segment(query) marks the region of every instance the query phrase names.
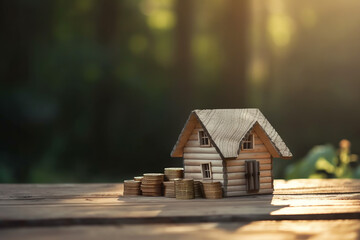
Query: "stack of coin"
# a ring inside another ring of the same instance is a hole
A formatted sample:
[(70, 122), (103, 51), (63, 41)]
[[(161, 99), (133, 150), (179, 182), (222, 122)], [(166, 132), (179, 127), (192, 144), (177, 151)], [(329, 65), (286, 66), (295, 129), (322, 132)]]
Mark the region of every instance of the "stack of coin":
[(138, 176), (134, 177), (135, 182), (136, 181), (140, 181), (141, 182), (143, 178), (143, 176)]
[(170, 198), (175, 198), (175, 185), (174, 181), (165, 181), (167, 182), (163, 182), (164, 188), (164, 196)]
[(194, 190), (195, 198), (203, 198), (203, 194), (202, 185), (200, 181), (194, 181)]
[(164, 174), (160, 173), (145, 173), (141, 183), (141, 187), (142, 195), (145, 196), (162, 196), (162, 184), (164, 180)]
[(177, 178), (183, 178), (184, 174), (184, 169), (182, 168), (165, 168), (164, 170), (165, 176), (165, 180), (173, 180)]
[(193, 199), (194, 197), (194, 181), (191, 179), (183, 179), (181, 180), (176, 180), (175, 183), (175, 193), (176, 199)]
[(213, 199), (217, 199), (222, 198), (223, 193), (222, 191), (222, 187), (220, 182), (203, 182), (202, 184), (204, 192), (205, 199), (206, 198)]
[(124, 191), (123, 195), (126, 196), (137, 196), (141, 195), (141, 191), (140, 188), (141, 182), (139, 181), (129, 180), (125, 180), (124, 183)]
[[(142, 182), (143, 176), (136, 176), (135, 178), (134, 176), (134, 181), (138, 181)], [(142, 196), (142, 192), (140, 187), (140, 192)]]

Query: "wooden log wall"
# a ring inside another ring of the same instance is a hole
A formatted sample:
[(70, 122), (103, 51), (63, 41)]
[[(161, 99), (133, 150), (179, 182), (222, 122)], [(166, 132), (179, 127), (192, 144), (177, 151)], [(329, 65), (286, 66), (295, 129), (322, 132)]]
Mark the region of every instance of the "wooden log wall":
[(260, 194), (271, 193), (273, 192), (272, 175), (272, 157), (264, 144), (254, 131), (251, 132), (254, 134), (254, 149), (241, 151), (239, 155), (236, 159), (223, 161), (217, 151), (213, 146), (209, 147), (201, 147), (198, 138), (198, 132), (203, 129), (198, 122), (191, 134), (189, 139), (184, 148), (184, 152), (183, 156), (184, 162), (184, 170), (185, 178), (191, 178), (195, 180), (203, 180), (201, 169), (201, 164), (206, 163), (211, 163), (212, 179), (221, 182), (224, 188), (225, 196), (235, 196), (248, 195), (246, 190), (245, 167), (245, 160), (257, 160), (260, 164)]
[(260, 194), (271, 193), (273, 192), (272, 173), (272, 158), (270, 154), (264, 144), (256, 134), (253, 130), (251, 134), (254, 134), (254, 149), (241, 151), (238, 157), (234, 160), (226, 160), (225, 163), (226, 178), (227, 180), (225, 186), (225, 196), (234, 196), (249, 195), (246, 190), (245, 167), (245, 160), (254, 160), (259, 161), (260, 165)]
[(224, 171), (223, 161), (221, 157), (217, 151), (213, 146), (207, 147), (201, 147), (199, 141), (198, 136), (198, 132), (203, 129), (199, 122), (197, 124), (190, 135), (189, 139), (184, 148), (184, 152), (183, 156), (184, 162), (184, 172), (185, 178), (191, 178), (195, 180), (203, 180), (201, 169), (201, 164), (207, 163), (211, 163), (212, 179), (218, 181), (224, 184)]

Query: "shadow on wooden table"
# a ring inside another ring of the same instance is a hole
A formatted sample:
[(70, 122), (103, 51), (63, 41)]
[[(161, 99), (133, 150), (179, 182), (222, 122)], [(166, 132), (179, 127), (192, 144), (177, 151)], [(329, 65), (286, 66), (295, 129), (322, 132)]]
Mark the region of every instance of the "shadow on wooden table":
[(323, 180), (300, 179), (291, 181), (275, 180), (275, 195), (261, 195), (210, 200), (209, 199), (179, 200), (160, 197), (123, 197), (121, 193), (123, 188), (122, 184), (49, 184), (42, 185), (12, 184), (0, 184), (0, 239), (64, 239), (64, 237), (78, 239), (107, 239), (117, 235), (124, 239), (221, 239), (237, 239), (245, 237), (251, 239), (358, 239), (360, 231), (360, 180), (343, 179)]
[(118, 200), (122, 205), (126, 205), (131, 208), (131, 215), (133, 223), (179, 223), (202, 222), (226, 222), (277, 219), (277, 217), (272, 215), (272, 213), (289, 206), (288, 204), (280, 205), (281, 204), (273, 205), (273, 195), (268, 194), (266, 195), (258, 195), (238, 197), (231, 197), (220, 199), (203, 199), (181, 200), (172, 198), (156, 197), (124, 197), (120, 196)]

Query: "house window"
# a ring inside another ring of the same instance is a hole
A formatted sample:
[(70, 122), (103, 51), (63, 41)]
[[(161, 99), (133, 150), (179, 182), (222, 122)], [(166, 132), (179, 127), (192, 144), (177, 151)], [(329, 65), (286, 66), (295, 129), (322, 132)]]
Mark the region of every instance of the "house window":
[(199, 131), (199, 138), (200, 146), (210, 146), (210, 141), (208, 135), (203, 131)]
[(212, 176), (211, 171), (211, 167), (210, 163), (205, 163), (207, 164), (201, 164), (202, 173), (203, 175), (203, 179), (211, 179)]
[(244, 150), (249, 149), (253, 149), (254, 147), (254, 138), (253, 134), (248, 134), (243, 140), (242, 145), (242, 149)]

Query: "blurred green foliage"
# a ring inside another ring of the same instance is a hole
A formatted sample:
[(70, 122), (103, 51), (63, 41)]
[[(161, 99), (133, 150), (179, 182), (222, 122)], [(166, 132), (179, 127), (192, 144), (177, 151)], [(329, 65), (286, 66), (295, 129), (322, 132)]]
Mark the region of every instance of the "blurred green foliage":
[[(61, 0), (1, 0), (0, 5), (0, 182), (105, 182), (117, 181), (148, 171), (160, 171), (165, 167), (182, 165), (181, 159), (170, 159), (169, 154), (191, 110), (201, 108), (230, 108), (259, 107), (293, 152), (295, 161), (314, 146), (327, 142), (334, 144), (344, 137), (350, 139), (355, 150), (360, 149), (360, 112), (355, 110), (360, 100), (360, 67), (360, 55), (359, 0), (314, 1), (250, 0)], [(275, 161), (274, 172), (276, 179), (285, 177), (285, 169), (292, 161)], [(324, 153), (324, 160), (335, 166), (331, 146), (316, 150)], [(304, 173), (297, 176), (311, 176)], [(306, 168), (296, 168), (301, 172)]]
[(305, 157), (296, 163), (289, 165), (286, 169), (286, 179), (303, 178), (360, 178), (360, 164), (358, 160), (358, 155), (351, 154), (350, 149), (350, 142), (347, 140), (342, 140), (339, 145), (341, 146), (336, 150), (331, 144), (323, 145), (316, 146), (311, 149)]

